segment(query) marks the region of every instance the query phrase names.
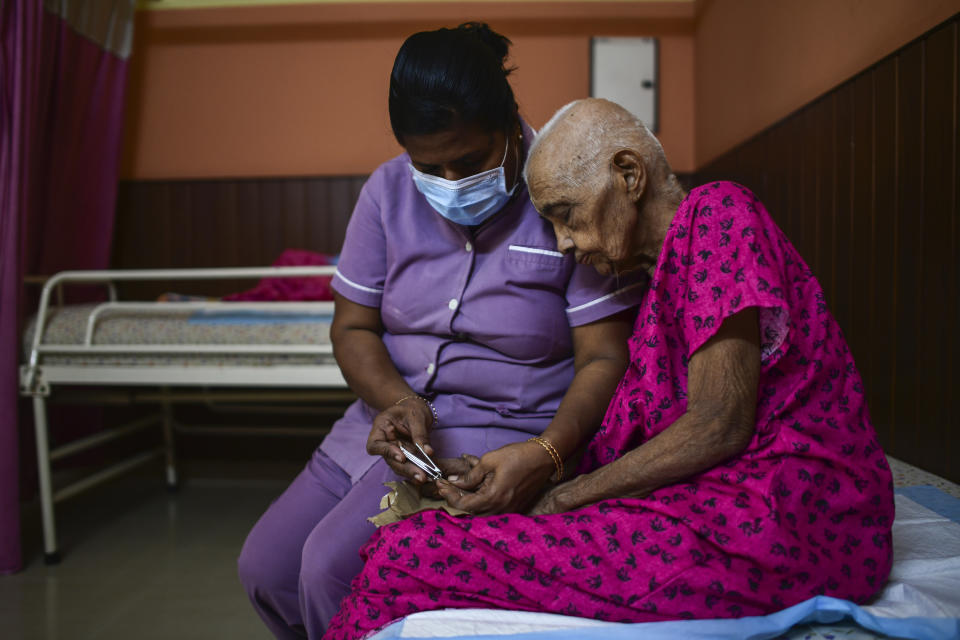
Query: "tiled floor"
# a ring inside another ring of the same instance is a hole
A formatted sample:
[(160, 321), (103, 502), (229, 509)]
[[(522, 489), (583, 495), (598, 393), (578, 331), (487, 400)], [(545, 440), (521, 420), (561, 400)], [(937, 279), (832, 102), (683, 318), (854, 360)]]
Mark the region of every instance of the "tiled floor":
[[(165, 493), (160, 473), (133, 475), (73, 499), (57, 507), (63, 563), (47, 567), (42, 562), (38, 511), (27, 511), (24, 520), (25, 570), (13, 576), (0, 576), (0, 637), (4, 640), (106, 640), (136, 638), (140, 640), (266, 639), (270, 637), (249, 605), (236, 576), (235, 560), (247, 531), (269, 503), (298, 471), (300, 465), (281, 464), (251, 472), (245, 469), (193, 467), (179, 494)], [(960, 498), (958, 486), (897, 461), (892, 461), (896, 485), (932, 484)]]
[(179, 493), (169, 494), (163, 489), (161, 470), (152, 475), (135, 474), (59, 505), (57, 527), (64, 561), (57, 566), (44, 566), (41, 553), (38, 510), (24, 514), (25, 570), (11, 576), (0, 576), (0, 639), (17, 640), (204, 639), (266, 639), (271, 637), (250, 606), (236, 576), (236, 559), (248, 529), (299, 469), (290, 465), (282, 474), (271, 471), (267, 479), (245, 479), (234, 474), (230, 480), (194, 478), (185, 482)]

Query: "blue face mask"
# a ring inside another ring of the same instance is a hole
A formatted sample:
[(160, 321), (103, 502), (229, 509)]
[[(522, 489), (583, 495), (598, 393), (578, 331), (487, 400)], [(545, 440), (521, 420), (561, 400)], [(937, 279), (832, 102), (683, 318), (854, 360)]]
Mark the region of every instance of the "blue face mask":
[(503, 159), (498, 167), (455, 181), (423, 173), (410, 164), (413, 180), (417, 189), (440, 215), (454, 223), (462, 225), (479, 225), (502, 208), (516, 190), (517, 183), (507, 192), (504, 165), (509, 145), (508, 137)]

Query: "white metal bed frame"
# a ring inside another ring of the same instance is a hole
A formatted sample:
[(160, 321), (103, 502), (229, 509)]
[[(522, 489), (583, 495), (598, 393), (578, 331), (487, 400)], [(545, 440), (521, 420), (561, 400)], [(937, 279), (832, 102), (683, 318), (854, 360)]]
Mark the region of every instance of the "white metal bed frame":
[[(247, 268), (69, 271), (54, 274), (43, 286), (28, 362), (20, 367), (20, 394), (32, 396), (44, 541), (44, 560), (49, 564), (59, 563), (55, 523), (54, 504), (98, 485), (164, 454), (166, 458), (166, 480), (169, 488), (177, 487), (177, 477), (173, 445), (173, 424), (170, 387), (271, 387), (271, 399), (284, 399), (281, 389), (346, 389), (346, 383), (336, 363), (286, 364), (263, 366), (241, 364), (222, 366), (174, 364), (144, 366), (44, 363), (45, 355), (204, 354), (245, 355), (332, 355), (332, 345), (248, 344), (156, 344), (94, 345), (97, 322), (111, 313), (156, 315), (189, 311), (227, 310), (231, 311), (262, 310), (331, 314), (333, 302), (118, 302), (115, 282), (126, 281), (162, 281), (328, 276), (335, 272), (334, 266), (304, 267), (263, 267)], [(50, 450), (46, 401), (54, 386), (82, 386), (86, 385), (161, 386), (162, 392), (152, 396), (161, 404), (161, 414), (143, 417), (125, 425), (101, 431)], [(50, 463), (155, 425), (159, 422), (163, 432), (163, 446), (134, 455), (54, 491)], [(69, 284), (104, 284), (109, 291), (109, 301), (98, 305), (88, 318), (83, 345), (44, 344), (44, 331), (54, 292), (62, 306), (62, 288)], [(238, 432), (251, 433), (257, 429), (248, 427)], [(210, 397), (205, 392), (191, 397)]]

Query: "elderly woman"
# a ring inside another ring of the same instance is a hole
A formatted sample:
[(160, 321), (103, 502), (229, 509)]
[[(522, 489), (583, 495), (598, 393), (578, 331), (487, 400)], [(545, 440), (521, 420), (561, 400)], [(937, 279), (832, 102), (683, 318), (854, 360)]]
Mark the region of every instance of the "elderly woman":
[(526, 463), (548, 445), (566, 450), (597, 425), (627, 364), (626, 339), (643, 289), (641, 280), (603, 277), (556, 250), (550, 225), (538, 216), (521, 175), (532, 132), (522, 121), (504, 67), (509, 41), (480, 23), (414, 34), (400, 48), (390, 79), (389, 113), (395, 137), (407, 152), (377, 168), (365, 186), (350, 221), (333, 286), (337, 294), (332, 336), (336, 358), (349, 384), (360, 398), (333, 427), (301, 474), (260, 519), (247, 538), (239, 562), (240, 577), (258, 613), (279, 639), (321, 635), (363, 564), (357, 551), (376, 529), (366, 519), (377, 511), (386, 481), (402, 476), (421, 483), (425, 474), (403, 458), (398, 445), (404, 439), (440, 456), (487, 452), (472, 471), (484, 479), (471, 495), (474, 509), (495, 513), (525, 508), (537, 497), (553, 467)]
[[(559, 249), (605, 274), (644, 269), (653, 277), (629, 341), (630, 365), (574, 478), (548, 490), (530, 514), (458, 518), (430, 510), (380, 530), (363, 550), (367, 562), (326, 637), (352, 639), (413, 611), (451, 607), (511, 608), (621, 621), (735, 617), (767, 614), (821, 593), (862, 603), (882, 588), (891, 566), (892, 485), (890, 471), (871, 427), (860, 378), (848, 348), (808, 267), (750, 190), (722, 181), (683, 193), (655, 138), (623, 108), (603, 100), (584, 100), (560, 110), (536, 140), (526, 169), (533, 204), (553, 225)], [(452, 482), (440, 481), (440, 491), (452, 505), (469, 508), (475, 498), (466, 492), (479, 478), (473, 471)], [(558, 448), (560, 456), (571, 456), (575, 448)]]

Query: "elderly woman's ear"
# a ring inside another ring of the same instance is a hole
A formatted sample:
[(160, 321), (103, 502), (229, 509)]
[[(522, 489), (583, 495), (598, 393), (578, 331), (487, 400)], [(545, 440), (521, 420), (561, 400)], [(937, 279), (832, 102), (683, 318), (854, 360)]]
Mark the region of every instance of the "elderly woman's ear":
[(645, 165), (642, 156), (635, 150), (627, 148), (618, 151), (614, 154), (612, 163), (616, 184), (624, 189), (633, 202), (639, 201), (646, 187), (647, 174)]

